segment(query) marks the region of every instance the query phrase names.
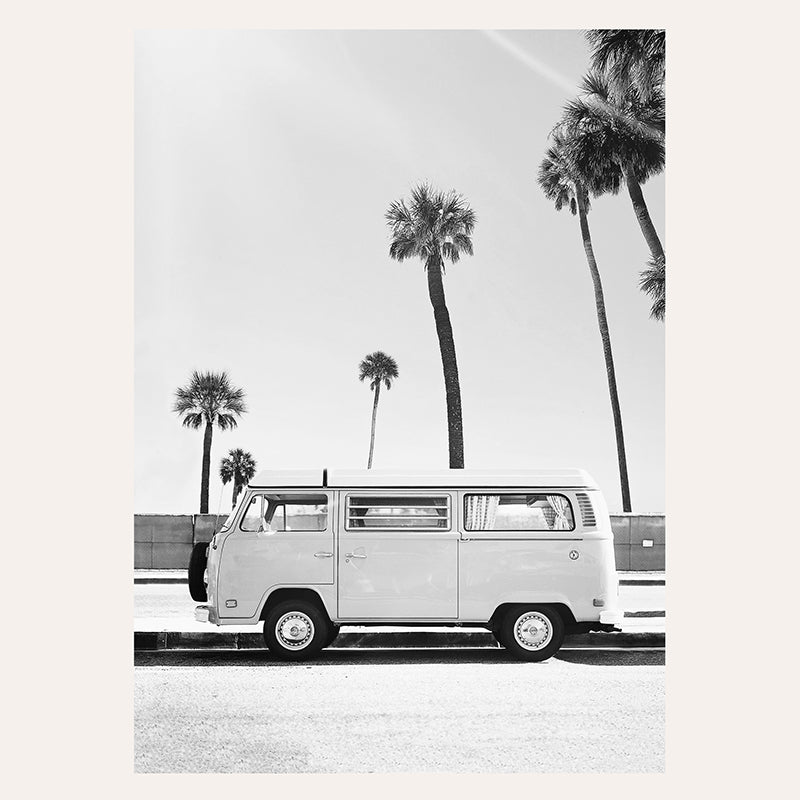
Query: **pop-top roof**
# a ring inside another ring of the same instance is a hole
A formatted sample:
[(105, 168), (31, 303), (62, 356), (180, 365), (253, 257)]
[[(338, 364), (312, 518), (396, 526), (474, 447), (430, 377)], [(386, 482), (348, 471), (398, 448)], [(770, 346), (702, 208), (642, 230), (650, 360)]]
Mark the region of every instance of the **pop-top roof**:
[(359, 488), (374, 488), (391, 487), (398, 488), (435, 487), (582, 488), (587, 489), (598, 488), (590, 475), (582, 469), (516, 469), (512, 470), (450, 469), (335, 469), (311, 469), (265, 470), (258, 473), (249, 485), (254, 488)]

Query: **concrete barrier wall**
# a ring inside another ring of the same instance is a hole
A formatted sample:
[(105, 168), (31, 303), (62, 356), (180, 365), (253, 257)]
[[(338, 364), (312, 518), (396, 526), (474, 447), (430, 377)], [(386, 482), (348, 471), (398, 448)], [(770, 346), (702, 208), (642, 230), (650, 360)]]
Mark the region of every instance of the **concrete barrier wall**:
[(140, 569), (177, 569), (187, 567), (193, 542), (193, 517), (189, 515), (140, 515), (134, 515), (134, 567)]
[[(226, 516), (221, 515), (217, 523), (217, 515), (153, 515), (139, 514), (134, 516), (134, 568), (139, 569), (187, 569), (193, 543), (210, 541), (216, 523), (221, 527)], [(665, 567), (665, 515), (622, 514), (611, 516), (617, 571), (663, 571)]]
[(665, 515), (622, 514), (610, 516), (614, 537), (615, 554), (617, 570), (624, 571), (665, 571)]

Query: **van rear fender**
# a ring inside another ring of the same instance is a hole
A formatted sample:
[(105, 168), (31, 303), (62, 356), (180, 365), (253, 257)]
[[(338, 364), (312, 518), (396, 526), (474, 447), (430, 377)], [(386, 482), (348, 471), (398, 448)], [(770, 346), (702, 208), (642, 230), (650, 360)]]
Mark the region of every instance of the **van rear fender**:
[(564, 621), (565, 626), (575, 625), (576, 621), (575, 617), (569, 606), (563, 602), (549, 602), (536, 600), (529, 602), (505, 602), (499, 605), (493, 613), (489, 621), (489, 626), (490, 630), (495, 631), (500, 625), (502, 618), (508, 613), (514, 611), (520, 611), (532, 605), (546, 605), (556, 609)]

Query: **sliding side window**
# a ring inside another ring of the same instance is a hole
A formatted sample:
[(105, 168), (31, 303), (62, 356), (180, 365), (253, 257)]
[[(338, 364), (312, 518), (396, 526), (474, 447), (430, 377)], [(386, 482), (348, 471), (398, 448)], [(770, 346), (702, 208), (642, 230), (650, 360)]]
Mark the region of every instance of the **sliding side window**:
[(467, 494), (465, 498), (464, 519), (466, 531), (572, 531), (575, 527), (572, 506), (565, 496), (558, 494)]
[(373, 529), (378, 530), (414, 529), (419, 530), (450, 530), (450, 496), (409, 496), (397, 495), (375, 496), (356, 496), (347, 497), (346, 512), (346, 530)]

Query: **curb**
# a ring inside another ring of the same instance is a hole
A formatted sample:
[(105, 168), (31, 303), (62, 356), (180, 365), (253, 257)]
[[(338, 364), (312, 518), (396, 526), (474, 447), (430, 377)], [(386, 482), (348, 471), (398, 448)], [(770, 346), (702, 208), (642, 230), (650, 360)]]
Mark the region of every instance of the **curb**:
[(666, 581), (662, 578), (649, 578), (637, 579), (623, 578), (619, 580), (619, 586), (666, 586)]
[[(414, 648), (498, 648), (498, 643), (490, 632), (480, 632), (456, 631), (444, 633), (420, 632), (413, 631), (389, 633), (340, 633), (333, 644), (334, 648), (393, 648), (397, 647)], [(202, 632), (188, 631), (135, 631), (134, 636), (134, 651), (174, 650), (179, 649), (210, 649), (243, 650), (266, 649), (261, 632), (246, 633), (217, 631)], [(606, 633), (592, 633), (567, 635), (563, 646), (601, 648), (613, 647), (630, 648), (665, 648), (665, 632), (628, 632)]]

